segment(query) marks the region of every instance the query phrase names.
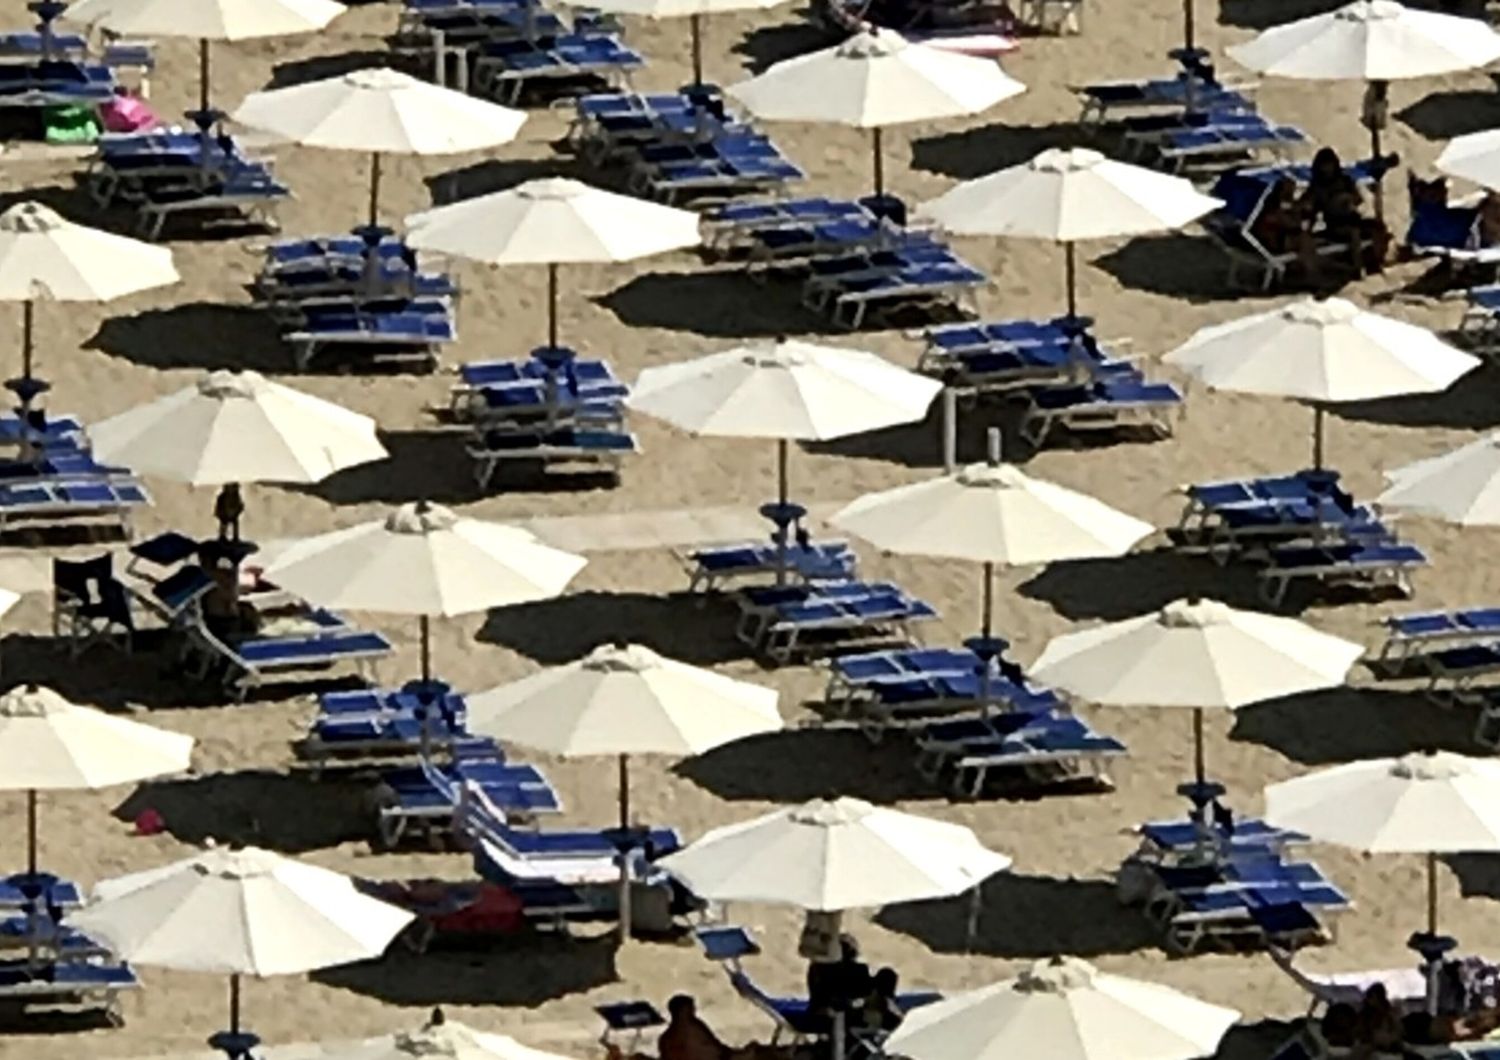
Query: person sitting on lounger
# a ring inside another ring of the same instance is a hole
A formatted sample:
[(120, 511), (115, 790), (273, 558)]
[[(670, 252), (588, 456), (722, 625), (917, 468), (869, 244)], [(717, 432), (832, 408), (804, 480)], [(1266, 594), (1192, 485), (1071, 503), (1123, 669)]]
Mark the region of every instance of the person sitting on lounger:
[(831, 1019), (837, 1013), (847, 1013), (871, 991), (871, 978), (868, 966), (860, 960), (857, 941), (850, 935), (844, 934), (839, 937), (839, 959), (832, 961), (814, 961), (810, 963), (807, 976), (807, 986), (810, 1012)]
[(729, 1060), (733, 1051), (722, 1042), (698, 1015), (694, 998), (683, 993), (672, 997), (668, 1003), (669, 1024), (658, 1040), (658, 1060)]
[(896, 1001), (899, 980), (896, 971), (889, 967), (883, 967), (872, 976), (870, 992), (857, 1005), (854, 1015), (855, 1028), (872, 1033), (887, 1034), (897, 1029), (905, 1016)]
[(1379, 220), (1364, 217), (1362, 196), (1355, 181), (1344, 170), (1339, 156), (1332, 148), (1324, 147), (1314, 156), (1311, 178), (1300, 203), (1308, 224), (1320, 227), (1327, 239), (1350, 246), (1350, 263), (1358, 273), (1382, 271), (1389, 251), (1390, 233)]
[(1485, 194), (1478, 205), (1472, 239), (1473, 245), (1470, 249), (1482, 249), (1500, 246), (1500, 194), (1490, 191)]
[(1272, 255), (1296, 254), (1300, 257), (1312, 249), (1296, 200), (1296, 185), (1292, 180), (1284, 178), (1277, 181), (1268, 193), (1250, 228), (1250, 235)]
[(1366, 990), (1357, 1012), (1354, 1033), (1355, 1043), (1350, 1056), (1356, 1060), (1378, 1053), (1399, 1052), (1404, 1038), (1404, 1030), (1400, 1014), (1390, 1000), (1384, 984), (1375, 983)]

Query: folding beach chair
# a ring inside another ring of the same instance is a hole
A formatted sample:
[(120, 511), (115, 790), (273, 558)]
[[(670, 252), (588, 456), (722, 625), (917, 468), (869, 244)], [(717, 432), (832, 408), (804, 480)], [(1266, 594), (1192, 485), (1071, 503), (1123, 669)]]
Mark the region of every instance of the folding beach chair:
[(910, 629), (913, 623), (935, 619), (937, 613), (929, 604), (899, 592), (848, 599), (819, 598), (807, 602), (785, 604), (774, 608), (771, 620), (764, 626), (759, 642), (760, 649), (771, 662), (787, 663), (794, 657), (853, 643), (875, 644), (910, 641)]
[(688, 198), (707, 198), (722, 199), (749, 193), (764, 194), (784, 190), (788, 185), (805, 179), (805, 172), (762, 137), (732, 142), (714, 142), (713, 152), (702, 157), (639, 163), (631, 181), (632, 188), (641, 193), (647, 193), (669, 204)]
[(852, 580), (856, 573), (857, 558), (847, 541), (833, 540), (780, 545), (773, 541), (750, 541), (699, 547), (677, 555), (689, 577), (688, 593), (714, 593), (748, 579), (763, 579), (783, 570), (795, 582)]
[(490, 739), (470, 736), (466, 728), (466, 697), (448, 691), (434, 696), (420, 690), (405, 688), (323, 693), (319, 698), (319, 712), (310, 725), (307, 735), (293, 745), (296, 755), (317, 769), (332, 761), (374, 760), (387, 761), (445, 754), (455, 757), (503, 760), (501, 749)]
[(1372, 661), (1384, 674), (1394, 676), (1420, 662), (1428, 654), (1454, 647), (1500, 643), (1500, 607), (1470, 607), (1451, 610), (1412, 612), (1385, 616), (1380, 622), (1386, 630), (1386, 640), (1374, 653)]
[(1216, 111), (1254, 111), (1255, 105), (1251, 94), (1258, 85), (1253, 82), (1227, 85), (1203, 74), (1182, 72), (1173, 77), (1125, 79), (1092, 83), (1072, 88), (1081, 101), (1080, 123), (1084, 125), (1103, 125), (1120, 116), (1121, 112), (1138, 113), (1167, 109), (1175, 111), (1191, 106)]
[(195, 610), (187, 627), (189, 642), (202, 656), (201, 671), (205, 676), (216, 664), (221, 670), (224, 687), (238, 700), (242, 702), (251, 690), (277, 679), (312, 679), (323, 676), (341, 666), (352, 666), (362, 676), (371, 677), (374, 663), (391, 656), (393, 649), (389, 641), (378, 633), (351, 629), (341, 624), (300, 634), (247, 639), (232, 643), (214, 632)]
[(1321, 919), (1353, 907), (1350, 899), (1331, 883), (1304, 885), (1272, 883), (1265, 885), (1226, 885), (1178, 893), (1166, 927), (1166, 944), (1174, 952), (1185, 955), (1213, 949), (1265, 948), (1272, 945), (1292, 948), (1329, 941), (1332, 937)]
[(628, 82), (630, 74), (644, 65), (644, 58), (613, 35), (566, 33), (547, 39), (492, 40), (481, 45), (472, 65), (475, 88), (499, 102), (513, 106), (529, 86), (542, 84), (558, 88), (581, 84), (592, 87), (617, 81)]
[(119, 478), (103, 480), (96, 477), (76, 478), (70, 476), (41, 478), (8, 482), (0, 480), (0, 534), (22, 530), (44, 530), (67, 526), (92, 525), (113, 529), (126, 538), (130, 537), (131, 516), (134, 509), (150, 503), (150, 496), (136, 480)]
[(284, 333), (282, 338), (293, 347), (295, 368), (304, 372), (316, 356), (331, 347), (355, 349), (374, 360), (411, 360), (430, 366), (438, 363), (438, 349), (457, 340), (456, 324), (450, 305), (441, 300), (411, 302), (407, 308), (361, 307), (309, 307), (302, 325)]
[(409, 839), (438, 844), (454, 835), (454, 817), (460, 796), (457, 789), (460, 784), (475, 786), (489, 803), (513, 822), (531, 821), (537, 816), (562, 812), (559, 794), (535, 766), (506, 763), (502, 758), (487, 760), (463, 757), (444, 767), (424, 758), (415, 766), (383, 771), (379, 779), (376, 798), (377, 849), (392, 850)]
[(838, 200), (825, 197), (803, 197), (790, 199), (727, 203), (704, 212), (703, 224), (706, 250), (712, 255), (723, 256), (739, 251), (749, 253), (755, 248), (757, 237), (776, 232), (803, 229), (813, 225), (873, 220), (873, 214), (858, 200)]
[(978, 798), (995, 777), (1012, 778), (1023, 787), (1074, 786), (1082, 784), (1105, 790), (1113, 786), (1105, 767), (1109, 760), (1125, 755), (1127, 749), (1120, 741), (1100, 734), (1072, 715), (1046, 714), (995, 741), (984, 740), (967, 745), (953, 763), (954, 791), (962, 797)]
[(105, 644), (126, 652), (130, 651), (134, 633), (134, 623), (126, 587), (114, 576), (112, 556), (107, 553), (89, 560), (71, 561), (55, 557), (52, 562), (53, 580), (53, 637), (66, 637), (70, 656), (75, 658), (92, 644)]
[[(1024, 714), (1039, 714), (1067, 706), (1064, 700), (1052, 689), (1030, 683), (1017, 666), (1002, 660), (982, 677), (977, 666), (967, 673), (917, 677), (902, 681), (884, 681), (865, 686), (847, 699), (845, 709), (858, 720), (861, 731), (874, 743), (878, 743), (889, 729), (923, 728), (929, 751), (966, 738), (951, 734), (934, 740), (935, 719), (976, 712), (1009, 712), (1013, 719)], [(944, 763), (933, 762), (933, 773)], [(982, 737), (989, 734), (982, 731), (974, 735)]]
[[(824, 695), (825, 702), (840, 712), (850, 697), (861, 689), (891, 682), (899, 683), (921, 678), (959, 676), (975, 673), (980, 666), (980, 658), (968, 649), (930, 648), (899, 648), (836, 656), (830, 660), (831, 673)], [(1009, 644), (996, 638), (999, 649), (1003, 652)]]

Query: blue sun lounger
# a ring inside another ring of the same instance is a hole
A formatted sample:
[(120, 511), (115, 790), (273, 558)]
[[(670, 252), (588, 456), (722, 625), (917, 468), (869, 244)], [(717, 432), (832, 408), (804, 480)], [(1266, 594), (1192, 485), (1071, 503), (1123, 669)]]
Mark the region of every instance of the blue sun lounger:
[(1084, 124), (1104, 124), (1122, 111), (1134, 112), (1191, 106), (1214, 110), (1254, 110), (1254, 101), (1246, 94), (1251, 85), (1226, 86), (1211, 78), (1181, 73), (1171, 78), (1148, 78), (1099, 82), (1073, 88), (1083, 103), (1079, 121)]
[(1184, 402), (1183, 394), (1170, 383), (1148, 381), (1137, 371), (1126, 366), (1082, 386), (1034, 387), (1026, 391), (1028, 405), (1022, 416), (1020, 434), (1034, 446), (1041, 447), (1053, 431), (1060, 427), (1069, 431), (1116, 431), (1126, 428), (1143, 429), (1159, 439), (1172, 435), (1175, 417)]
[(86, 57), (88, 49), (87, 40), (81, 35), (74, 33), (50, 32), (46, 34), (34, 31), (13, 31), (0, 34), (0, 63), (11, 63), (18, 59), (29, 62), (45, 57), (64, 58), (78, 60)]
[(429, 311), (427, 302), (415, 302), (416, 310), (373, 311), (366, 307), (311, 308), (307, 313), (305, 322), (282, 336), (293, 348), (296, 369), (303, 372), (319, 353), (331, 346), (357, 348), (378, 359), (414, 359), (431, 364), (437, 361), (439, 347), (457, 341), (457, 331), (450, 307), (442, 312)]
[(48, 528), (85, 523), (96, 524), (114, 528), (128, 538), (134, 509), (151, 503), (149, 493), (134, 479), (60, 478), (43, 478), (12, 482), (0, 482), (0, 534), (26, 528)]
[(629, 387), (617, 378), (609, 364), (598, 359), (579, 359), (571, 349), (563, 348), (553, 351), (541, 347), (527, 359), (472, 362), (459, 366), (460, 382), (451, 388), (447, 414), (456, 421), (465, 422), (510, 418), (507, 410), (517, 407), (527, 410), (529, 405), (546, 412), (549, 388), (554, 400), (570, 405), (597, 403), (602, 412), (610, 402), (617, 406), (629, 392)]
[(204, 674), (215, 660), (223, 666), (223, 679), (226, 689), (241, 702), (254, 689), (276, 679), (310, 679), (324, 675), (339, 666), (353, 666), (361, 675), (368, 675), (374, 663), (391, 656), (393, 649), (389, 641), (378, 633), (338, 626), (304, 634), (254, 638), (231, 644), (210, 630), (197, 614), (187, 628), (190, 642), (204, 656)]
[(625, 78), (644, 65), (644, 58), (613, 35), (568, 33), (557, 35), (549, 39), (498, 41), (483, 43), (473, 62), (475, 85), (499, 102), (514, 105), (529, 84), (566, 81), (608, 81), (614, 78)]
[[(942, 648), (907, 648), (903, 649), (866, 652), (840, 656), (829, 661), (832, 671), (825, 699), (834, 700), (846, 698), (849, 693), (861, 687), (889, 682), (902, 682), (915, 678), (953, 676), (975, 673), (980, 664), (979, 657), (971, 650)], [(1001, 651), (1009, 645), (1000, 641)]]
[(670, 94), (639, 95), (632, 93), (615, 93), (585, 96), (580, 101), (567, 138), (578, 153), (597, 166), (621, 159), (636, 160), (641, 149), (655, 145), (711, 140), (721, 134), (742, 134), (751, 131), (748, 125), (726, 111), (721, 98), (692, 98), (685, 92)]
[[(461, 386), (454, 389), (464, 393), (495, 387), (545, 380), (550, 372), (555, 372), (582, 393), (597, 389), (612, 392), (623, 386), (607, 361), (577, 358), (571, 350), (548, 351), (539, 349), (528, 359), (468, 362), (459, 367)], [(564, 367), (552, 368), (539, 354), (555, 352)]]
[(936, 612), (929, 604), (897, 591), (850, 597), (821, 595), (802, 602), (789, 602), (773, 606), (757, 640), (758, 647), (772, 662), (785, 663), (797, 656), (834, 645), (845, 645), (854, 641), (876, 642), (909, 641), (910, 624), (936, 618)]
[(1267, 602), (1275, 606), (1282, 604), (1292, 583), (1301, 580), (1314, 580), (1320, 584), (1348, 585), (1367, 592), (1392, 588), (1404, 596), (1411, 596), (1410, 573), (1428, 564), (1428, 557), (1415, 545), (1398, 541), (1381, 540), (1377, 538), (1316, 546), (1274, 549), (1270, 552), (1267, 567), (1259, 573), (1262, 593)]
[(35, 964), (23, 959), (0, 961), (0, 1005), (13, 1005), (25, 1009), (32, 1007), (58, 1008), (63, 1007), (86, 1011), (102, 1010), (111, 1023), (118, 1026), (123, 1022), (119, 1005), (121, 992), (140, 988), (141, 983), (129, 965), (101, 960), (65, 960), (52, 963)]
[(713, 253), (724, 254), (737, 249), (750, 250), (756, 237), (766, 233), (830, 223), (870, 220), (874, 217), (865, 205), (855, 200), (842, 200), (823, 197), (807, 197), (793, 199), (727, 203), (704, 212), (705, 246)]
[[(878, 742), (887, 730), (922, 727), (932, 736), (934, 719), (989, 709), (997, 713), (1038, 714), (1066, 706), (1064, 700), (1052, 689), (1030, 683), (1015, 665), (1009, 663), (1005, 668), (994, 670), (984, 679), (975, 671), (960, 674), (930, 675), (899, 681), (883, 681), (858, 689), (845, 703), (845, 709), (858, 717), (861, 729), (873, 742)], [(957, 737), (957, 731), (948, 731), (944, 739)]]
[(885, 314), (898, 308), (916, 306), (931, 309), (947, 305), (966, 315), (977, 316), (976, 298), (978, 290), (988, 282), (986, 274), (946, 250), (943, 254), (927, 254), (906, 246), (899, 254), (904, 259), (888, 265), (878, 262), (868, 269), (815, 276), (804, 287), (803, 303), (826, 312), (836, 326), (853, 330), (862, 327), (872, 313)]
[(1471, 608), (1416, 612), (1385, 616), (1381, 621), (1387, 632), (1386, 640), (1374, 656), (1374, 661), (1388, 674), (1399, 673), (1410, 664), (1433, 652), (1461, 646), (1500, 644), (1500, 607)]
[(1219, 114), (1211, 124), (1171, 131), (1155, 144), (1157, 153), (1174, 173), (1190, 168), (1196, 171), (1230, 168), (1249, 160), (1257, 160), (1269, 154), (1279, 155), (1291, 147), (1305, 145), (1310, 137), (1296, 126), (1276, 125), (1262, 119), (1258, 122), (1228, 119)]
[(31, 960), (71, 960), (111, 956), (111, 951), (102, 942), (59, 922), (46, 912), (23, 912), (0, 916), (0, 954), (13, 954), (17, 951), (25, 951)]
[(964, 322), (937, 326), (926, 329), (921, 333), (927, 344), (923, 356), (946, 360), (972, 355), (1035, 347), (1067, 347), (1080, 338), (1091, 340), (1092, 318), (1060, 316), (1048, 319), (1016, 319)]
[(1283, 850), (1290, 846), (1308, 843), (1307, 835), (1270, 825), (1263, 820), (1254, 818), (1235, 818), (1227, 829), (1217, 824), (1186, 820), (1148, 822), (1135, 829), (1142, 838), (1142, 854), (1154, 858), (1188, 855), (1201, 850), (1208, 844), (1227, 854)]
[(1391, 537), (1391, 531), (1377, 519), (1372, 509), (1357, 505), (1346, 509), (1334, 496), (1322, 495), (1309, 500), (1275, 501), (1260, 505), (1224, 508), (1218, 511), (1205, 541), (1182, 549), (1186, 552), (1203, 552), (1222, 565), (1236, 558), (1263, 559), (1268, 549), (1302, 545), (1315, 546), (1330, 541), (1367, 540)]
[(48, 107), (70, 105), (88, 105), (106, 102), (113, 98), (116, 82), (113, 70), (107, 65), (72, 59), (41, 59), (32, 63), (0, 63), (0, 107)]
[(1473, 690), (1472, 686), (1480, 679), (1500, 672), (1500, 645), (1492, 641), (1446, 648), (1424, 654), (1421, 658), (1429, 676), (1426, 694), (1437, 703), (1452, 703), (1483, 699), (1484, 692)]
[(1233, 884), (1178, 894), (1166, 925), (1167, 944), (1175, 953), (1192, 954), (1207, 949), (1262, 948), (1270, 944), (1283, 946), (1325, 941), (1330, 937), (1319, 918), (1353, 908), (1348, 896), (1330, 883), (1306, 885), (1274, 884), (1244, 886)]
[(324, 693), (319, 699), (319, 714), (313, 719), (308, 734), (294, 746), (299, 758), (313, 762), (315, 767), (332, 760), (409, 758), (414, 755), (446, 752), (456, 757), (504, 757), (496, 744), (487, 738), (469, 736), (466, 726), (466, 697), (450, 692), (435, 697), (407, 689), (370, 689), (353, 691)]
[(460, 783), (476, 786), (490, 805), (504, 814), (509, 822), (528, 821), (539, 815), (560, 813), (563, 807), (557, 792), (535, 766), (466, 758), (440, 768), (424, 758), (418, 766), (382, 772), (379, 783), (376, 829), (380, 848), (390, 850), (410, 839), (433, 841), (452, 836), (458, 796), (455, 786)]
[(478, 430), (466, 446), (468, 454), (475, 462), (475, 480), (480, 489), (487, 489), (500, 464), (509, 461), (524, 461), (538, 463), (547, 468), (562, 465), (581, 465), (588, 470), (602, 470), (618, 478), (624, 457), (639, 452), (639, 445), (634, 435), (626, 431), (564, 427), (553, 430)]
[(148, 188), (142, 201), (136, 204), (138, 230), (144, 239), (155, 240), (160, 238), (169, 219), (178, 216), (192, 216), (205, 226), (255, 226), (271, 231), (277, 230), (276, 208), (293, 195), (290, 188), (276, 180), (263, 166), (246, 166), (231, 171), (210, 183)]
[(25, 908), (29, 903), (38, 902), (44, 907), (71, 909), (81, 907), (83, 903), (82, 892), (76, 883), (45, 872), (33, 874), (22, 872), (0, 878), (0, 910), (15, 910)]
[(980, 739), (964, 745), (951, 759), (954, 792), (964, 797), (979, 798), (996, 774), (1026, 787), (1077, 786), (1109, 787), (1111, 783), (1106, 768), (1107, 761), (1125, 755), (1126, 747), (1116, 739), (1099, 734), (1080, 719), (1055, 712), (1034, 716), (1028, 723), (994, 740)]
[(743, 642), (752, 646), (759, 643), (778, 608), (788, 605), (797, 605), (825, 600), (843, 601), (900, 594), (902, 590), (892, 582), (839, 581), (742, 588), (735, 594), (735, 601), (740, 611), (735, 635)]
[[(1500, 337), (1500, 285), (1489, 284), (1470, 288), (1465, 292), (1465, 309), (1458, 330), (1468, 344), (1478, 352), (1487, 355), (1493, 355)], [(1494, 247), (1476, 252), (1476, 256), (1465, 260), (1477, 264), (1500, 265), (1500, 247)]]
[(1349, 515), (1359, 508), (1352, 497), (1338, 485), (1338, 472), (1309, 469), (1288, 474), (1237, 480), (1226, 480), (1185, 486), (1182, 491), (1186, 499), (1178, 525), (1169, 532), (1175, 544), (1184, 549), (1205, 549), (1215, 535), (1227, 512), (1261, 508), (1270, 509), (1292, 504), (1321, 505), (1328, 502)]
[(72, 415), (46, 416), (26, 423), (15, 413), (0, 414), (0, 445), (18, 445), (26, 441), (45, 450), (75, 448), (85, 442), (82, 423)]
[(788, 544), (784, 549), (772, 541), (749, 541), (696, 548), (678, 556), (689, 577), (688, 593), (708, 593), (720, 591), (730, 584), (749, 578), (761, 578), (772, 575), (783, 567), (794, 582), (850, 580), (855, 576), (857, 557), (845, 540)]
[(683, 198), (704, 196), (725, 197), (748, 193), (766, 193), (778, 190), (805, 178), (805, 172), (778, 151), (770, 152), (735, 145), (727, 152), (711, 157), (649, 164), (639, 168), (633, 185), (668, 203), (676, 202)]

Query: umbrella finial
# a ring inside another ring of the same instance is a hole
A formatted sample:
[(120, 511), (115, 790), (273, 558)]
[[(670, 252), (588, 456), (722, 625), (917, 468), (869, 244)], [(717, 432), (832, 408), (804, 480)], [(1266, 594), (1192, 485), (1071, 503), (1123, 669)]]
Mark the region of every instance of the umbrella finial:
[(1090, 987), (1095, 977), (1095, 970), (1090, 964), (1074, 958), (1057, 955), (1037, 962), (1018, 976), (1013, 987), (1016, 991), (1026, 993), (1050, 993), (1059, 994)]
[(0, 231), (30, 233), (39, 233), (52, 231), (64, 227), (67, 223), (57, 212), (46, 206), (33, 201), (29, 201), (10, 206), (0, 217)]
[(1464, 773), (1463, 765), (1453, 756), (1432, 750), (1425, 750), (1403, 756), (1395, 760), (1390, 773), (1397, 778), (1419, 782), (1426, 781), (1451, 781)]
[(441, 1006), (435, 1006), (432, 1010), (429, 1019), (429, 1027), (436, 1027), (445, 1025), (446, 1021), (446, 1016)]
[(206, 374), (198, 383), (198, 392), (206, 397), (222, 401), (237, 399), (250, 400), (254, 398), (259, 385), (264, 379), (256, 372), (240, 372), (224, 369), (216, 369)]
[(385, 525), (387, 531), (394, 534), (423, 535), (449, 529), (458, 521), (456, 515), (448, 509), (424, 500), (400, 506), (388, 516)]

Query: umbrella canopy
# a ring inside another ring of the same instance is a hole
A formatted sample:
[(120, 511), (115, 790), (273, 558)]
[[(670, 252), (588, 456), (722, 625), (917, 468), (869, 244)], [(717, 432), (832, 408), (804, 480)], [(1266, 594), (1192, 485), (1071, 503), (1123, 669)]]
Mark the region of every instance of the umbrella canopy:
[(1391, 485), (1375, 500), (1382, 508), (1399, 509), (1439, 518), (1458, 525), (1485, 526), (1500, 524), (1500, 432), (1495, 432), (1443, 455), (1410, 464), (1385, 474)]
[(441, 253), (493, 265), (547, 265), (549, 269), (549, 346), (557, 348), (557, 267), (562, 264), (623, 262), (695, 246), (701, 242), (698, 214), (606, 191), (570, 178), (539, 178), (505, 190), (407, 216), (408, 242), (415, 249)]
[(470, 697), (466, 717), (470, 732), (568, 757), (616, 755), (621, 758), (620, 827), (629, 827), (627, 756), (634, 754), (695, 755), (736, 740), (781, 729), (776, 690), (730, 678), (666, 658), (641, 645), (605, 645), (573, 663)]
[(409, 155), (442, 155), (481, 150), (512, 142), (527, 118), (525, 113), (426, 82), (390, 68), (361, 69), (329, 79), (249, 94), (232, 116), (237, 122), (305, 146), (333, 150), (368, 152), (371, 157), (370, 224), (377, 223), (381, 155), (391, 153)]
[(701, 22), (704, 16), (737, 12), (768, 9), (779, 6), (787, 0), (600, 0), (591, 4), (595, 9), (614, 14), (659, 19), (686, 17), (690, 19), (693, 80), (694, 86), (703, 85)]
[(1265, 788), (1266, 819), (1277, 826), (1297, 830), (1315, 839), (1371, 853), (1417, 853), (1428, 854), (1429, 902), (1429, 934), (1437, 933), (1436, 854), (1500, 850), (1500, 762), (1439, 752), (1408, 755), (1397, 759), (1368, 760), (1333, 767)]
[(1338, 9), (1270, 28), (1251, 40), (1228, 48), (1227, 54), (1243, 66), (1267, 75), (1312, 80), (1394, 81), (1441, 75), (1482, 67), (1500, 57), (1500, 36), (1478, 19), (1411, 9), (1391, 0), (1359, 0)]
[(631, 408), (663, 420), (689, 432), (705, 436), (777, 439), (779, 506), (788, 505), (787, 455), (789, 441), (828, 440), (921, 420), (942, 387), (940, 382), (904, 369), (869, 353), (777, 338), (688, 361), (644, 370), (626, 401)]
[(1436, 161), (1437, 169), (1450, 176), (1466, 180), (1492, 190), (1500, 188), (1500, 130), (1488, 130), (1455, 138), (1446, 145)]
[(1157, 612), (1054, 638), (1029, 672), (1034, 679), (1104, 705), (1193, 708), (1194, 712), (1197, 782), (1203, 783), (1202, 712), (1207, 709), (1237, 709), (1252, 703), (1341, 685), (1365, 647), (1321, 632), (1297, 620), (1235, 609), (1213, 600), (1177, 600)]
[(1118, 511), (1090, 496), (1029, 476), (1015, 466), (976, 464), (942, 477), (861, 497), (832, 516), (832, 525), (890, 553), (965, 560), (985, 565), (984, 637), (989, 635), (993, 601), (992, 574), (996, 565), (1017, 566), (1122, 555), (1154, 530), (1150, 524)]
[(452, 1060), (566, 1060), (563, 1057), (527, 1046), (507, 1036), (480, 1032), (461, 1023), (444, 1019), (441, 1010), (437, 1010), (432, 1021), (417, 1031), (399, 1033), (326, 1054), (326, 1060), (412, 1060), (416, 1058)]
[(1073, 958), (1058, 957), (1038, 962), (1016, 978), (914, 1010), (884, 1045), (891, 1054), (918, 1060), (984, 1060), (1043, 1055), (1059, 1060), (1188, 1060), (1216, 1054), (1221, 1039), (1241, 1015), (1234, 1010), (1212, 1005), (1157, 984), (1100, 973), (1089, 964)]
[(977, 114), (1025, 90), (1023, 85), (1009, 77), (996, 62), (907, 41), (896, 31), (873, 28), (859, 32), (837, 46), (777, 63), (755, 78), (729, 87), (726, 92), (757, 117), (769, 121), (828, 123), (873, 130), (875, 193), (884, 193), (880, 132), (884, 127)]
[(50, 689), (30, 685), (14, 687), (0, 696), (0, 789), (28, 792), (28, 872), (37, 872), (36, 791), (96, 789), (184, 771), (189, 767), (194, 740), (190, 736), (173, 733), (71, 703)]
[(1176, 229), (1223, 205), (1219, 200), (1200, 194), (1189, 180), (1109, 159), (1093, 149), (1047, 149), (1026, 163), (960, 184), (919, 208), (918, 215), (936, 222), (953, 234), (1008, 236), (1052, 240), (1066, 245), (1066, 274), (1069, 316), (1076, 314), (1076, 277), (1073, 244), (1079, 241), (1122, 237)]
[(681, 878), (698, 897), (719, 902), (762, 902), (794, 906), (806, 910), (831, 912), (952, 896), (970, 889), (1009, 866), (1012, 859), (984, 848), (970, 828), (877, 807), (854, 798), (817, 800), (742, 823), (714, 829), (682, 851), (660, 861), (663, 868)]
[(314, 483), (348, 467), (384, 459), (389, 455), (378, 440), (375, 420), (270, 380), (257, 373), (218, 370), (207, 374), (194, 385), (91, 426), (87, 432), (97, 459), (199, 487), (253, 482)]
[(68, 924), (102, 941), (118, 956), (141, 965), (231, 975), (231, 1032), (238, 1033), (238, 977), (295, 974), (377, 957), (413, 918), (412, 914), (362, 893), (349, 877), (259, 849), (210, 848), (184, 861), (103, 882), (96, 889), (96, 902), (68, 918)]
[(1189, 372), (1215, 389), (1298, 399), (1315, 403), (1315, 465), (1322, 464), (1322, 405), (1441, 391), (1479, 364), (1478, 359), (1447, 344), (1424, 328), (1363, 310), (1342, 298), (1306, 299), (1266, 312), (1202, 329), (1162, 361)]
[(153, 38), (191, 38), (200, 40), (200, 106), (206, 112), (208, 108), (209, 62), (209, 41), (227, 42), (310, 33), (321, 30), (347, 9), (332, 0), (80, 0), (66, 8), (63, 18), (80, 24), (99, 27), (117, 34)]
[(420, 502), (399, 507), (384, 519), (310, 538), (290, 546), (270, 562), (264, 575), (276, 585), (327, 608), (421, 616), (423, 679), (430, 677), (429, 620), (432, 616), (452, 617), (504, 606), (552, 598), (560, 594), (587, 562), (582, 557), (547, 546), (526, 531), (514, 527), (462, 518), (445, 508)]
[(172, 284), (180, 281), (169, 249), (69, 222), (51, 209), (36, 202), (22, 202), (0, 213), (0, 300), (24, 302), (22, 378), (31, 379), (33, 347), (33, 301), (40, 299), (67, 302), (105, 302), (141, 291)]

